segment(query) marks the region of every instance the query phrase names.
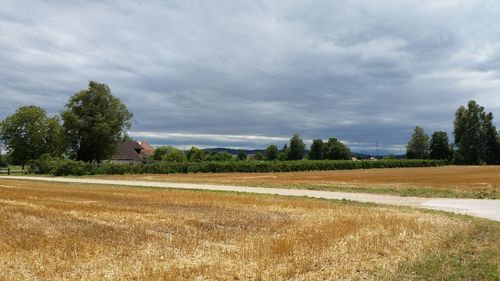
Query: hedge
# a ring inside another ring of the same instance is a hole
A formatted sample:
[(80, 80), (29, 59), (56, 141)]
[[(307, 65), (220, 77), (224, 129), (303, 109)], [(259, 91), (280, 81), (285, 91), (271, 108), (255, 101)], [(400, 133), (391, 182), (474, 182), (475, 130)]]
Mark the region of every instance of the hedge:
[(159, 174), (182, 173), (211, 173), (234, 172), (252, 173), (255, 172), (282, 172), (305, 171), (342, 170), (378, 168), (428, 167), (443, 166), (448, 163), (443, 160), (380, 160), (376, 161), (364, 160), (359, 161), (341, 160), (326, 160), (318, 161), (310, 160), (288, 161), (248, 161), (214, 162), (183, 162), (181, 163), (165, 162), (125, 164), (111, 163), (106, 163), (98, 165), (94, 163), (87, 163), (78, 161), (54, 159), (42, 159), (31, 161), (28, 172), (38, 174), (49, 174), (57, 176), (76, 175), (76, 176), (87, 175), (106, 174), (110, 175), (115, 174)]

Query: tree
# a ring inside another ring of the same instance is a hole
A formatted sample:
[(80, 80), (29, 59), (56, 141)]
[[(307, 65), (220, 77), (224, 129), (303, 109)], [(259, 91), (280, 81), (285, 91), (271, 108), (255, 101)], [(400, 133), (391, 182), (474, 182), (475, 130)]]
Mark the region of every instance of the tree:
[(324, 144), (322, 140), (320, 139), (315, 139), (312, 144), (311, 147), (308, 157), (309, 159), (314, 160), (319, 160), (323, 159), (323, 154)]
[(290, 140), (290, 148), (289, 150), (287, 159), (290, 160), (300, 160), (304, 158), (305, 145), (303, 141), (298, 134), (295, 134)]
[(490, 113), (484, 115), (482, 132), (484, 136), (485, 146), (484, 161), (488, 164), (500, 164), (500, 144), (498, 140), (498, 133), (495, 126), (493, 124), (493, 115), (490, 111)]
[(33, 106), (25, 106), (17, 109), (15, 113), (4, 120), (0, 123), (0, 135), (1, 141), (5, 144), (11, 160), (15, 164), (24, 164), (29, 160), (39, 158), (41, 155), (49, 153), (53, 156), (60, 156), (62, 153), (62, 142), (59, 141), (60, 133), (60, 125), (57, 118), (51, 118), (47, 117), (46, 111), (39, 107)]
[(278, 149), (276, 145), (271, 145), (266, 149), (265, 154), (265, 158), (270, 161), (272, 161), (278, 159), (279, 153)]
[(77, 93), (70, 98), (62, 115), (64, 131), (67, 137), (73, 157), (79, 160), (89, 162), (93, 161), (100, 162), (111, 157), (116, 149), (117, 143), (126, 137), (126, 130), (130, 128), (132, 115), (121, 101), (112, 95), (110, 88), (106, 85), (91, 81), (90, 80), (88, 88)]
[(467, 109), (463, 105), (456, 111), (454, 124), (455, 152), (455, 162), (459, 164), (480, 164), (484, 163), (491, 164), (498, 164), (500, 161), (500, 146), (498, 142), (498, 133), (492, 121), (493, 117), (492, 113), (485, 113), (484, 108), (478, 105), (474, 100), (468, 102)]
[(183, 162), (187, 161), (186, 155), (185, 155), (183, 151), (174, 147), (170, 146), (161, 146), (156, 149), (153, 155), (153, 159), (156, 160), (160, 160), (170, 162)]
[(201, 162), (205, 160), (205, 155), (204, 151), (195, 147), (191, 147), (187, 152), (186, 157), (187, 155), (187, 159), (191, 162)]
[(407, 148), (406, 157), (408, 159), (425, 159), (429, 158), (429, 137), (420, 126), (416, 126), (413, 134), (406, 147)]
[(261, 161), (265, 160), (264, 159), (264, 155), (260, 152), (256, 152), (255, 157), (254, 155), (254, 160)]
[(435, 159), (444, 160), (449, 159), (451, 152), (448, 136), (446, 132), (442, 131), (436, 131), (432, 134), (430, 142), (430, 157), (431, 159)]
[(335, 138), (329, 138), (328, 142), (324, 145), (324, 150), (323, 154), (325, 159), (334, 160), (348, 160), (350, 159), (352, 154), (349, 148), (341, 142), (339, 141)]
[(243, 161), (247, 159), (247, 154), (244, 152), (246, 151), (240, 150), (237, 156), (237, 160)]
[(206, 156), (206, 160), (211, 161), (229, 161), (233, 160), (233, 156), (227, 152), (225, 151), (218, 151), (220, 152), (213, 153), (207, 157)]
[(278, 160), (283, 161), (284, 161), (288, 160), (289, 150), (288, 146), (289, 145), (285, 144), (282, 149), (278, 156)]

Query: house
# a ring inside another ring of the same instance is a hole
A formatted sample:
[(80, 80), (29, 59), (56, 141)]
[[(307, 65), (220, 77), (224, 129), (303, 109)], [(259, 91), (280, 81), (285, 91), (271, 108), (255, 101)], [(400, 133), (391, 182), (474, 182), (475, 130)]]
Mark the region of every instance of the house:
[(155, 149), (149, 143), (142, 141), (123, 141), (125, 142), (118, 143), (115, 154), (111, 157), (110, 162), (116, 162), (125, 163), (138, 162), (142, 161), (153, 154)]
[(137, 141), (138, 144), (143, 148), (142, 152), (142, 156), (143, 154), (144, 158), (147, 158), (154, 155), (155, 150), (156, 149), (147, 142), (145, 141)]

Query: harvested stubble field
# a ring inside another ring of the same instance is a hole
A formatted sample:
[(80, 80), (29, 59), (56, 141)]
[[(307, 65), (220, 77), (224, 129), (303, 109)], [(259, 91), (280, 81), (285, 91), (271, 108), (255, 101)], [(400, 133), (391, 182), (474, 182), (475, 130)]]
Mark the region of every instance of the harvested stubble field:
[(405, 208), (385, 207), (356, 203), (229, 193), (44, 183), (0, 179), (0, 280), (268, 280), (331, 280), (392, 279), (397, 280), (425, 278), (446, 280), (453, 278), (468, 280), (494, 280), (498, 276), (500, 227), (497, 223)]
[(103, 178), (116, 179), (143, 180), (200, 183), (252, 186), (297, 188), (376, 193), (384, 193), (405, 196), (437, 197), (484, 198), (500, 199), (500, 166), (445, 166), (441, 167), (415, 168), (371, 169), (299, 172), (279, 173), (211, 173), (189, 174), (137, 175), (122, 175), (98, 176)]

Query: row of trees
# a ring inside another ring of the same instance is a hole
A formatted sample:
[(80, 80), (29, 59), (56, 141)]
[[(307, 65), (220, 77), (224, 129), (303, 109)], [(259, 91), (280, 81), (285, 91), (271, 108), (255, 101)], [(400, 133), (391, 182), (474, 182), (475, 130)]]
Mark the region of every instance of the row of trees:
[[(252, 159), (262, 161), (266, 160), (270, 161), (281, 160), (279, 161), (294, 160), (301, 160), (305, 158), (312, 160), (348, 160), (351, 156), (351, 150), (341, 142), (335, 138), (331, 138), (326, 142), (320, 139), (314, 140), (311, 146), (310, 152), (306, 155), (306, 147), (304, 142), (299, 135), (294, 135), (286, 145), (280, 151), (276, 145), (271, 145), (267, 147), (264, 153), (257, 152)], [(247, 160), (247, 156), (244, 151), (240, 151), (236, 157), (224, 151), (214, 152), (209, 152), (193, 147), (185, 152), (171, 146), (163, 146), (157, 148), (152, 158), (154, 160), (160, 160), (170, 162), (184, 162), (188, 161), (192, 162), (213, 161), (227, 161), (238, 160), (240, 161)]]
[(0, 122), (0, 141), (6, 146), (10, 161), (15, 164), (23, 164), (32, 159), (37, 159), (46, 154), (56, 157), (66, 156), (70, 158), (87, 162), (94, 161), (98, 162), (110, 158), (115, 151), (118, 142), (127, 138), (126, 131), (131, 125), (130, 120), (132, 115), (121, 101), (112, 95), (110, 88), (106, 85), (90, 81), (87, 89), (79, 92), (72, 96), (69, 100), (60, 116), (49, 117), (44, 109), (34, 106), (27, 106), (21, 107), (12, 115)]
[(469, 101), (467, 107), (462, 106), (456, 111), (455, 116), (453, 135), (454, 135), (454, 143), (450, 143), (447, 133), (443, 131), (437, 131), (432, 134), (431, 138), (426, 134), (422, 128), (417, 126), (407, 146), (406, 158), (413, 159), (445, 159), (453, 161), (457, 164), (500, 164), (500, 137), (496, 128), (493, 124), (493, 114), (490, 112), (486, 113), (483, 107), (478, 105), (475, 101)]

